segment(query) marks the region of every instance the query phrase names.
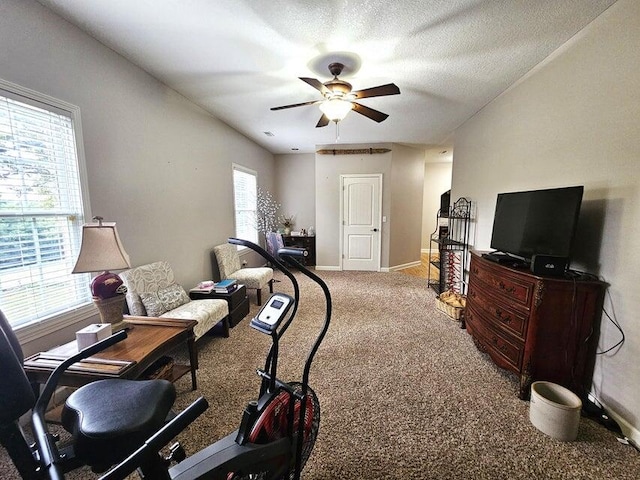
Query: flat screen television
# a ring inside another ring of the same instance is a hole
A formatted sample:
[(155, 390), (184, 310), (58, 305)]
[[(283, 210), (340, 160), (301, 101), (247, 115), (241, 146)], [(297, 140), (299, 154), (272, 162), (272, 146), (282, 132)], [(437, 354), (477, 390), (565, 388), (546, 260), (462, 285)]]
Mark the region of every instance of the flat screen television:
[(448, 190), (441, 195), (440, 204), (440, 216), (444, 218), (449, 216), (450, 204), (450, 198), (451, 190)]
[(491, 242), (491, 248), (529, 260), (535, 255), (550, 255), (570, 258), (572, 244), (578, 219), (584, 186), (504, 193), (498, 193)]

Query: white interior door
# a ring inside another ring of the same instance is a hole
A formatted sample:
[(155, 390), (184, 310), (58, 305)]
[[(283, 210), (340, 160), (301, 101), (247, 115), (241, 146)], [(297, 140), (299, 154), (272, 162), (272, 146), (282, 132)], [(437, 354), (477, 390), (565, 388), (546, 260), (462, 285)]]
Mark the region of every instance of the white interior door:
[(372, 175), (341, 175), (342, 194), (342, 270), (352, 270), (380, 271), (381, 230), (381, 199), (382, 177), (381, 173)]

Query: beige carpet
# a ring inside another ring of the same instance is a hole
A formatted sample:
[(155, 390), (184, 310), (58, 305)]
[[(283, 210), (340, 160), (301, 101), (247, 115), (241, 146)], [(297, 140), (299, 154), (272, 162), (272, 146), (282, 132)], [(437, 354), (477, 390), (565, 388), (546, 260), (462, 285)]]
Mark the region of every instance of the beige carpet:
[[(303, 474), (304, 480), (345, 479), (636, 479), (640, 470), (640, 456), (635, 449), (618, 443), (612, 434), (591, 420), (582, 419), (577, 442), (559, 443), (535, 429), (528, 420), (528, 403), (518, 399), (516, 378), (496, 368), (486, 356), (477, 351), (466, 331), (459, 328), (459, 324), (434, 309), (434, 293), (427, 288), (426, 280), (398, 273), (318, 272), (328, 283), (334, 297), (334, 320), (311, 371), (311, 385), (320, 399), (322, 411), (318, 441)], [(209, 410), (179, 438), (191, 453), (236, 428), (245, 403), (256, 395), (259, 381), (253, 370), (262, 366), (270, 339), (248, 327), (248, 318), (232, 330), (230, 338), (204, 338), (200, 345), (199, 391), (191, 392), (188, 377), (177, 382), (179, 409), (201, 394), (211, 403)], [(280, 378), (297, 381), (306, 352), (322, 322), (319, 290), (304, 279), (299, 317), (281, 343)], [(9, 468), (3, 465), (0, 478), (13, 478)], [(279, 290), (290, 291), (285, 281), (276, 285)], [(69, 478), (89, 478), (84, 472)]]

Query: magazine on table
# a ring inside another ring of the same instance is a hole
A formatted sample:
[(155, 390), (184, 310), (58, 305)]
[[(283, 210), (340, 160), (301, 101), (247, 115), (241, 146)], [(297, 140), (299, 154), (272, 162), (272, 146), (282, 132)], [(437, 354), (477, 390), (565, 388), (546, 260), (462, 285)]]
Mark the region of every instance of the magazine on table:
[(190, 292), (203, 293), (211, 293), (215, 288), (215, 282), (213, 281), (202, 281), (195, 287), (191, 289), (190, 288)]
[(201, 282), (195, 287), (190, 290), (190, 292), (203, 293), (229, 293), (233, 291), (237, 288), (237, 281), (233, 279), (224, 279), (219, 282), (209, 281), (205, 281)]

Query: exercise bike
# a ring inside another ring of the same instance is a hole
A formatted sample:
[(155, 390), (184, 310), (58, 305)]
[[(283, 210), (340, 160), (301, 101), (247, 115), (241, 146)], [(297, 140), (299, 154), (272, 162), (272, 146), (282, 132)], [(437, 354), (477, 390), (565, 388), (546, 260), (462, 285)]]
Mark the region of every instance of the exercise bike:
[[(1, 344), (3, 360), (17, 360), (10, 367), (17, 380), (15, 391), (8, 395), (0, 394), (0, 405), (6, 413), (0, 417), (0, 438), (10, 454), (23, 479), (63, 480), (65, 473), (82, 465), (89, 465), (96, 471), (105, 471), (114, 464), (99, 480), (123, 479), (136, 470), (142, 479), (165, 480), (189, 480), (200, 479), (223, 480), (299, 480), (303, 468), (312, 451), (319, 430), (320, 408), (318, 398), (308, 383), (312, 361), (329, 327), (331, 316), (331, 295), (325, 282), (298, 261), (307, 252), (302, 249), (292, 248), (279, 249), (277, 259), (256, 244), (231, 237), (229, 243), (248, 247), (261, 255), (288, 277), (293, 287), (293, 296), (275, 292), (249, 324), (255, 329), (273, 339), (263, 369), (256, 370), (261, 380), (258, 398), (245, 406), (238, 430), (187, 458), (179, 444), (171, 444), (169, 456), (159, 453), (191, 423), (207, 409), (208, 403), (201, 397), (165, 423), (164, 419), (169, 413), (176, 395), (173, 385), (163, 380), (136, 381), (126, 380), (103, 380), (81, 387), (69, 397), (63, 410), (63, 424), (74, 436), (74, 444), (63, 448), (57, 445), (58, 438), (50, 433), (43, 415), (61, 374), (71, 365), (126, 337), (124, 330), (87, 348), (62, 363), (52, 374), (33, 407), (32, 416), (35, 445), (28, 445), (16, 420), (33, 404), (28, 382), (23, 372), (16, 372), (16, 365), (21, 369), (22, 358), (15, 339), (8, 338), (4, 327), (0, 332), (0, 342), (4, 337), (7, 348)], [(298, 282), (284, 262), (297, 269), (320, 286), (324, 294), (326, 305), (324, 323), (307, 356), (300, 381), (284, 382), (277, 377), (279, 342), (295, 318), (300, 295)], [(107, 418), (97, 427), (99, 432), (86, 432), (82, 418), (94, 418), (100, 424), (100, 399), (113, 395), (114, 388), (119, 395), (129, 395), (130, 403), (141, 405), (121, 414), (119, 421)], [(137, 440), (142, 435), (146, 440)]]

